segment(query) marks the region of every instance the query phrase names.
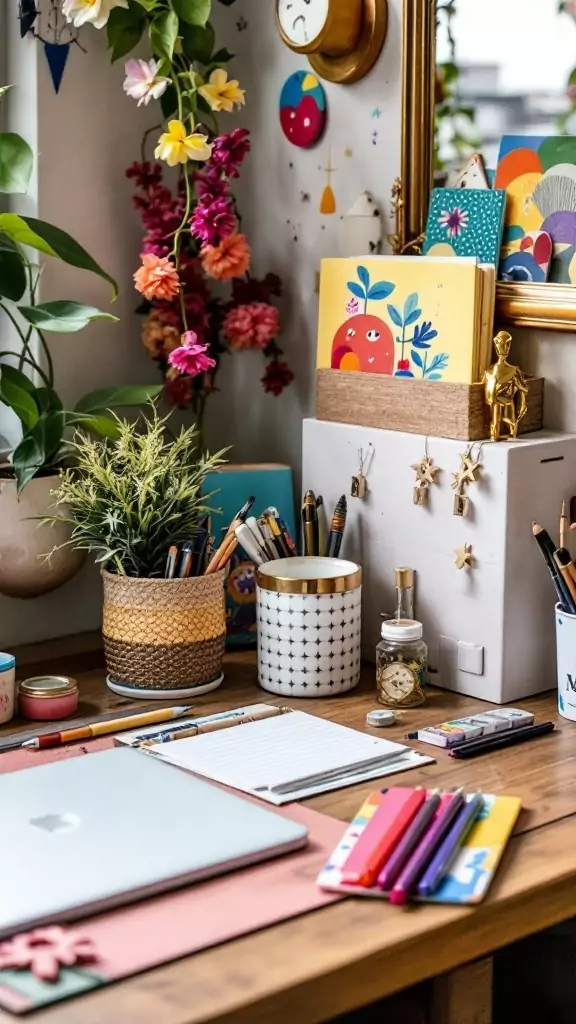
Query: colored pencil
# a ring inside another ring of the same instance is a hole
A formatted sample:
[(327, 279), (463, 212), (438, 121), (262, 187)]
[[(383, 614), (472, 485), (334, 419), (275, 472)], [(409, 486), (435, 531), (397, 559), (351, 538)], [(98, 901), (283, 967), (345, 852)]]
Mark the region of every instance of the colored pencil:
[(469, 800), (464, 805), (443, 842), (441, 844), (418, 884), (418, 895), (428, 897), (436, 892), (453, 861), (455, 856), (478, 817), (484, 805), (483, 797), (477, 794)]
[(137, 715), (104, 721), (41, 735), (22, 743), (22, 748), (35, 749), (43, 749), (55, 747), (77, 740), (83, 740), (114, 733), (164, 722), (179, 718), (188, 713), (192, 710), (192, 706), (177, 706), (147, 712)]
[(435, 790), (422, 806), (411, 824), (379, 874), (377, 881), (378, 886), (384, 891), (391, 889), (418, 844), (429, 826), (440, 805), (441, 799), (439, 792)]
[(437, 816), (425, 836), (421, 844), (415, 851), (390, 892), (390, 902), (396, 905), (402, 905), (406, 903), (413, 892), (426, 868), (443, 840), (464, 803), (464, 791), (460, 789), (452, 795), (451, 799), (438, 811)]
[(512, 729), (508, 731), (490, 735), (454, 748), (449, 751), (449, 756), (459, 759), (467, 759), (510, 746), (516, 745), (550, 733), (556, 728), (553, 722), (545, 722), (523, 728)]

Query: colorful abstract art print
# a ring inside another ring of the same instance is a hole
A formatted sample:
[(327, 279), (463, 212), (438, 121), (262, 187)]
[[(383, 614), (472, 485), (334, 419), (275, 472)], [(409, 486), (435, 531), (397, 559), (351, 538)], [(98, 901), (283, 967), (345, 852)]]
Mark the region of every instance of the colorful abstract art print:
[(290, 143), (302, 148), (308, 148), (314, 145), (322, 135), (326, 124), (327, 108), (325, 91), (317, 78), (311, 72), (299, 71), (290, 75), (283, 85), (280, 96), (280, 121), (283, 133)]
[(499, 270), (499, 278), (504, 281), (513, 282), (531, 282), (544, 283), (548, 280), (553, 253), (553, 243), (550, 235), (544, 231), (533, 231), (527, 233), (518, 243), (509, 254), (504, 255), (504, 248)]
[(439, 188), (433, 190), (432, 199), (428, 216), (423, 254), (433, 256), (474, 256), (481, 263), (498, 264), (503, 235), (506, 192), (500, 189)]
[[(553, 251), (548, 280), (557, 283), (576, 284), (576, 138), (571, 136), (503, 136), (495, 179), (495, 188), (505, 188), (508, 197), (500, 276), (504, 277), (510, 265), (509, 257), (521, 252), (524, 240), (536, 232), (544, 232), (551, 236)], [(542, 280), (537, 274), (522, 280)], [(525, 269), (532, 270), (533, 266), (528, 264)]]
[(475, 380), (476, 330), (478, 311), (477, 275), (481, 273), (474, 260), (392, 257), (332, 258), (322, 260), (317, 361), (318, 368), (381, 374), (391, 376), (458, 383), (471, 383)]

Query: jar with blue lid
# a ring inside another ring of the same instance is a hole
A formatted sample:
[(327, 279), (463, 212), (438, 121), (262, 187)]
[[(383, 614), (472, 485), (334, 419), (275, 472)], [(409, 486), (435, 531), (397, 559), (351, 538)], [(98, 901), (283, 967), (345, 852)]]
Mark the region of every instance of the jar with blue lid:
[(10, 721), (14, 717), (16, 692), (15, 681), (15, 659), (13, 655), (5, 653), (0, 653), (0, 724), (4, 724)]

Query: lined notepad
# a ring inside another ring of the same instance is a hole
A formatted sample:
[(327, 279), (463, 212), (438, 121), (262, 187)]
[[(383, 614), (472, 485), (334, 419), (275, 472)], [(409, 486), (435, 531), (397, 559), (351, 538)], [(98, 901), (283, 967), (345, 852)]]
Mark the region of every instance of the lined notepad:
[(318, 793), (404, 770), (430, 762), (432, 758), (420, 754), (403, 745), (369, 735), (302, 712), (294, 712), (279, 717), (262, 720), (230, 729), (150, 747), (147, 752), (214, 781), (227, 785), (278, 805)]

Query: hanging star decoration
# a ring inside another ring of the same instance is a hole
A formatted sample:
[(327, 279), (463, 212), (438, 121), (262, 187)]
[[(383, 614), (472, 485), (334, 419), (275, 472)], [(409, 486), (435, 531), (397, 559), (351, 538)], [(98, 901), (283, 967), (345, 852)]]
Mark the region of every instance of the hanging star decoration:
[(461, 547), (455, 550), (456, 557), (455, 564), (459, 571), (460, 570), (473, 567), (473, 561), (472, 546), (466, 543)]
[(454, 500), (453, 514), (457, 516), (467, 516), (470, 506), (470, 500), (465, 493), (465, 489), (469, 484), (477, 482), (481, 469), (480, 461), (474, 461), (471, 454), (471, 448), (468, 451), (461, 454), (461, 465), (459, 471), (453, 474), (452, 489), (456, 492)]
[(441, 468), (433, 465), (433, 460), (427, 455), (422, 459), (410, 467), (416, 472), (416, 482), (413, 494), (413, 501), (415, 505), (423, 506), (427, 504), (429, 486), (435, 483), (435, 477)]

